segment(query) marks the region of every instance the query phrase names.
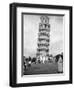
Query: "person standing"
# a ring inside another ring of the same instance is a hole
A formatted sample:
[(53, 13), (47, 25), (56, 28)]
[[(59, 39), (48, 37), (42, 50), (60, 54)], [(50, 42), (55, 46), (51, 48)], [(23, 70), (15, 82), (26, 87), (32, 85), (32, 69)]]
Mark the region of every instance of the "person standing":
[(63, 73), (63, 61), (61, 55), (58, 60), (58, 73)]

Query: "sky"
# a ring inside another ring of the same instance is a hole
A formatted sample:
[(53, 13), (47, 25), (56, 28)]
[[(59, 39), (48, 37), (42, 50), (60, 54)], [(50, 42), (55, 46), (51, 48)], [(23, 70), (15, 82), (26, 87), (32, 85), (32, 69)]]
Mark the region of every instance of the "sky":
[[(24, 23), (23, 24), (23, 43), (24, 41), (23, 46), (23, 50), (24, 48), (23, 52), (24, 50), (23, 55), (27, 57), (29, 56), (33, 56), (32, 57), (36, 55), (37, 51), (37, 41), (38, 43), (37, 39), (38, 39), (39, 25), (40, 21), (41, 23), (40, 18), (42, 16), (38, 15), (25, 15), (24, 13), (23, 19)], [(56, 15), (53, 16), (49, 15), (48, 18), (49, 16), (50, 31), (50, 40), (49, 44), (50, 42), (49, 50), (49, 54), (52, 54), (53, 56), (58, 54), (62, 52), (63, 52), (63, 47), (64, 39), (63, 30), (64, 32), (63, 27), (63, 16), (54, 16)]]

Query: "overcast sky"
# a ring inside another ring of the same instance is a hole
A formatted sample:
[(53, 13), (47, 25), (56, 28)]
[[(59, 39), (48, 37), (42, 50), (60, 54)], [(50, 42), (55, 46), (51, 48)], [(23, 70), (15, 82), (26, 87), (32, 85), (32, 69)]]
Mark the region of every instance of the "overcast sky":
[[(24, 15), (24, 19), (23, 17), (24, 21), (24, 25), (23, 23), (24, 27), (24, 46), (23, 44), (24, 48), (23, 47), (24, 50), (24, 56), (35, 56), (37, 51), (36, 52), (37, 48), (37, 41), (39, 29), (40, 17), (40, 15)], [(63, 35), (63, 16), (47, 16), (49, 17), (50, 31), (50, 43), (49, 50), (49, 54), (51, 54), (55, 55), (62, 52), (63, 50), (63, 38), (64, 40)]]

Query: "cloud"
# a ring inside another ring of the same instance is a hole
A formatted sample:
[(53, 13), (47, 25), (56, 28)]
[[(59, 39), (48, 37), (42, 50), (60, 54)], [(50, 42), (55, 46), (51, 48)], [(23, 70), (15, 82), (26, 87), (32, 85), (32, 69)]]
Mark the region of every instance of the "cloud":
[(49, 47), (49, 54), (57, 55), (58, 54), (62, 52), (63, 52), (63, 40), (58, 40), (60, 41), (56, 41), (56, 42), (51, 44)]

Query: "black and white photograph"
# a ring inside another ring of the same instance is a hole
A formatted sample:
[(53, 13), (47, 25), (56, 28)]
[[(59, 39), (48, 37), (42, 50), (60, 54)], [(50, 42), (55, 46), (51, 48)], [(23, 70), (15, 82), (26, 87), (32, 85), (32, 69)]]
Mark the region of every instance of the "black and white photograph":
[(30, 13), (32, 14), (27, 14), (23, 13), (22, 16), (23, 23), (22, 21), (23, 27), (23, 53), (22, 70), (22, 74), (25, 75), (42, 74), (62, 74), (63, 72), (63, 63), (64, 59), (63, 61), (64, 41), (64, 15), (56, 15), (52, 14), (46, 15), (48, 14), (44, 15), (40, 14), (39, 15), (34, 14)]
[(60, 84), (68, 84), (72, 83), (72, 7), (70, 6), (65, 6), (51, 5), (33, 4), (12, 3), (11, 5), (10, 3), (10, 86), (14, 87), (29, 86), (51, 85)]

